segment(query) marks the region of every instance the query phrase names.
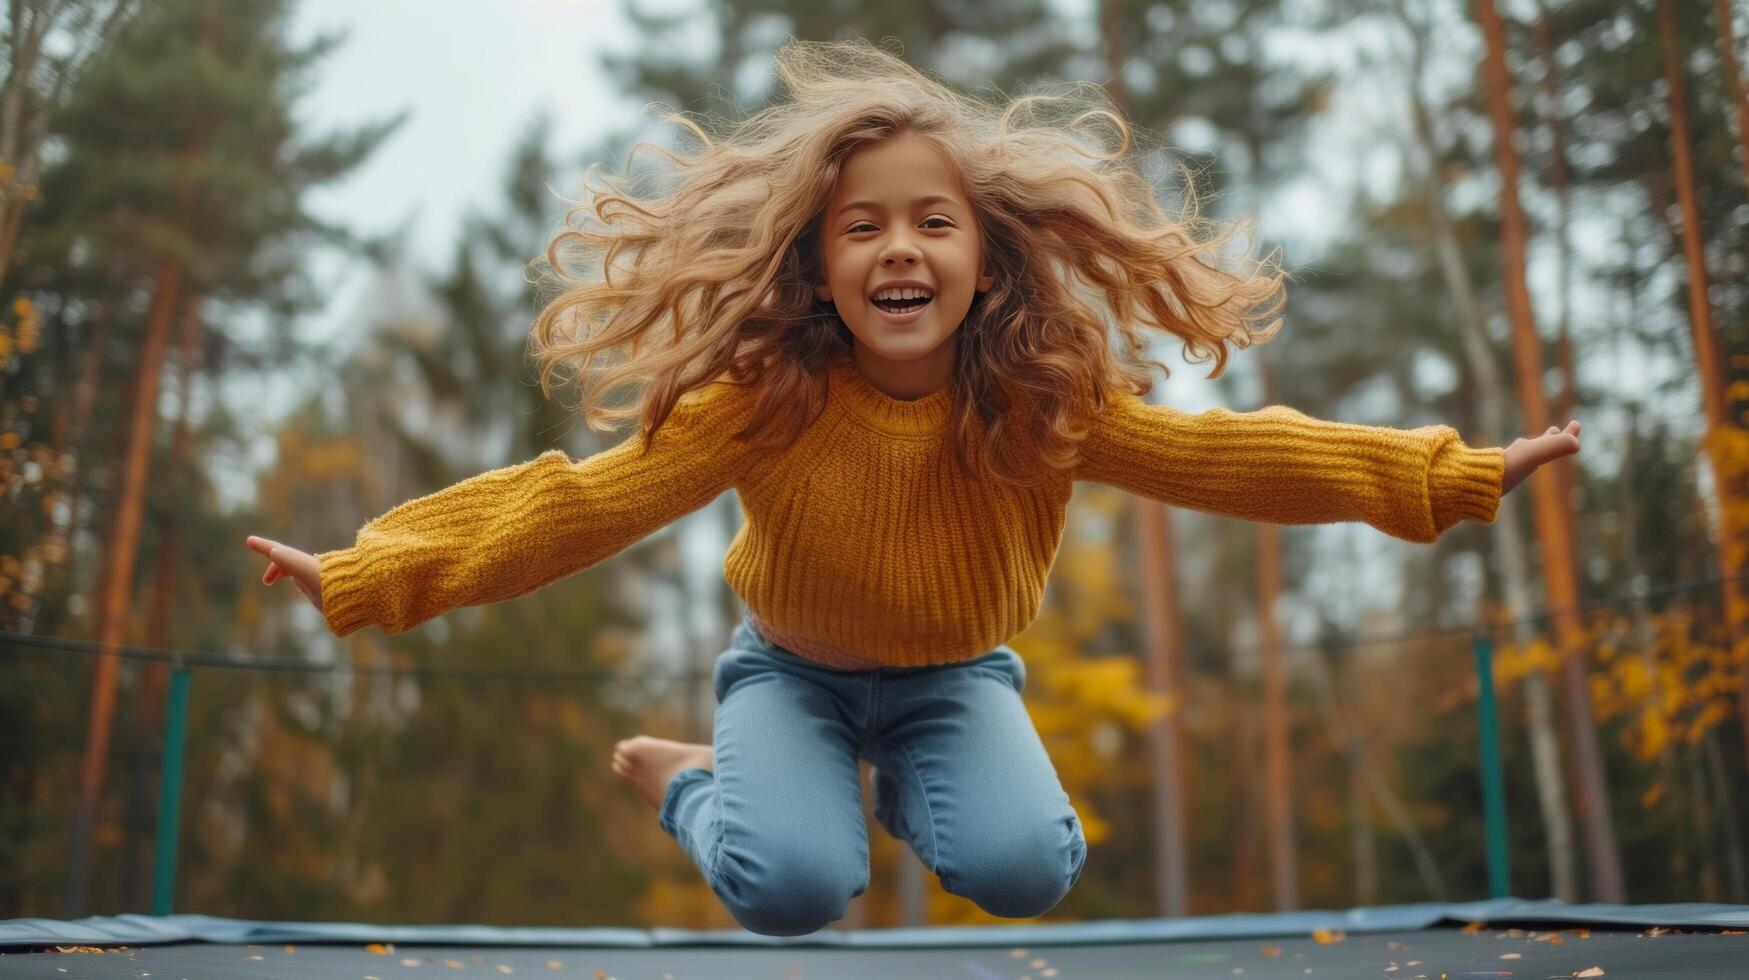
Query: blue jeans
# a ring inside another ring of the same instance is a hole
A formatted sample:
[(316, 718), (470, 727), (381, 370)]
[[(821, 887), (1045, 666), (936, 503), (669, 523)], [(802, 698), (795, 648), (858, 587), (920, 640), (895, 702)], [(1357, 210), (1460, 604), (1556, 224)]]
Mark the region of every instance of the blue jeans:
[(1087, 852), (1081, 825), (1021, 701), (1026, 672), (1018, 655), (1005, 645), (969, 661), (934, 667), (842, 671), (816, 663), (769, 642), (744, 620), (715, 664), (714, 771), (686, 769), (670, 780), (660, 811), (660, 824), (688, 852), (735, 919), (751, 932), (781, 936), (809, 934), (842, 917), (850, 900), (863, 893), (869, 883), (869, 852), (857, 760), (866, 758), (876, 769), (874, 813), (882, 826), (913, 849), (949, 893), (966, 897), (994, 916), (1033, 917), (1053, 909), (1079, 877)]

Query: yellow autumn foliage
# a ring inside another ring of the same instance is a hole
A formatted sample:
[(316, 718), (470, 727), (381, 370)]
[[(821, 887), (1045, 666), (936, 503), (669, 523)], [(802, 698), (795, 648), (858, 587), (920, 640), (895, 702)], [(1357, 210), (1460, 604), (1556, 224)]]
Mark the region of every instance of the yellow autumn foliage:
[[(1620, 721), (1621, 743), (1639, 759), (1649, 761), (1660, 758), (1680, 744), (1694, 744), (1713, 729), (1729, 721), (1744, 664), (1731, 650), (1730, 631), (1712, 612), (1704, 616), (1686, 604), (1646, 614), (1642, 621), (1611, 608), (1588, 618), (1583, 627), (1593, 669), (1588, 682), (1597, 721)], [(1533, 670), (1555, 671), (1559, 658), (1548, 636), (1539, 636), (1527, 645), (1501, 645), (1495, 656), (1496, 687), (1508, 690)]]

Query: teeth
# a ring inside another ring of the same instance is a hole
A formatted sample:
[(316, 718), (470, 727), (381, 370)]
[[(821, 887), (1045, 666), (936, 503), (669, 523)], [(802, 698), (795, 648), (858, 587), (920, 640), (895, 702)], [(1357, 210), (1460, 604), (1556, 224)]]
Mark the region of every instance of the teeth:
[(899, 300), (924, 299), (931, 298), (933, 293), (925, 289), (911, 287), (883, 289), (875, 294), (874, 299), (894, 301)]

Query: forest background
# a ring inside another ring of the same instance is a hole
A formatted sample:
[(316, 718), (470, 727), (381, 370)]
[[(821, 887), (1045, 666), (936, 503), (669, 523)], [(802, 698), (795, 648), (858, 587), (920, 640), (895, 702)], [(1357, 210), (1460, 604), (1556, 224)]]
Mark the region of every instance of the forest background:
[[(607, 770), (613, 742), (634, 732), (707, 739), (711, 664), (741, 612), (719, 569), (740, 513), (732, 493), (597, 566), (515, 602), (455, 611), (405, 635), (335, 638), (292, 589), (263, 589), (246, 533), (325, 551), (393, 504), (555, 447), (582, 458), (626, 436), (591, 432), (539, 393), (522, 348), (538, 299), (524, 277), (593, 163), (619, 168), (636, 139), (675, 140), (640, 110), (648, 101), (736, 118), (771, 96), (770, 52), (787, 37), (896, 39), (909, 60), (976, 94), (1093, 81), (1141, 128), (1164, 204), (1197, 194), (1211, 219), (1255, 218), (1252, 255), (1279, 249), (1292, 281), (1283, 332), (1212, 383), (1162, 344), (1172, 375), (1151, 397), (1186, 409), (1283, 403), (1324, 418), (1405, 428), (1444, 422), (1482, 446), (1582, 418), (1585, 452), (1511, 495), (1494, 526), (1461, 525), (1432, 546), (1407, 545), (1360, 525), (1274, 528), (1173, 510), (1080, 484), (1040, 618), (1012, 642), (1030, 665), (1027, 704), (1090, 835), (1088, 869), (1053, 920), (1474, 898), (1487, 894), (1474, 642), (1493, 642), (1514, 895), (1614, 901), (1748, 901), (1743, 841), (1749, 786), (1749, 604), (1743, 600), (1749, 388), (1749, 117), (1741, 71), (1749, 10), (1728, 0), (1006, 0), (897, 0), (846, 14), (796, 0), (598, 4), (586, 32), (570, 3), (438, 4), (419, 13), (460, 38), (428, 56), (477, 95), (455, 110), (436, 100), (362, 120), (312, 114), (310, 94), (354, 38), (283, 0), (12, 0), (6, 12), (0, 139), (0, 917), (145, 911), (150, 901), (159, 773), (172, 650), (223, 654), (233, 665), (193, 668), (175, 908), (249, 918), (518, 924), (728, 926), (726, 914), (641, 800)], [(417, 183), (424, 168), (396, 142), (434, 121), (461, 154), (506, 117), (522, 127), (490, 185), (449, 188), (445, 205), (383, 231), (368, 212), (319, 213), (386, 155)], [(550, 105), (534, 58), (522, 78), (489, 73), (466, 57), (467, 30), (533, 12), (572, 26), (575, 57), (604, 83)], [(990, 922), (875, 828), (872, 883), (843, 926)]]

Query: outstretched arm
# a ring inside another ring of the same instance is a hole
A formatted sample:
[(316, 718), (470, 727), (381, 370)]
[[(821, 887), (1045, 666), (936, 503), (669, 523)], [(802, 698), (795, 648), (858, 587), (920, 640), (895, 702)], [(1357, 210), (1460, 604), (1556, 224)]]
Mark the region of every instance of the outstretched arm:
[(1411, 541), (1430, 542), (1460, 520), (1493, 521), (1505, 484), (1506, 454), (1502, 449), (1469, 448), (1449, 426), (1434, 426), (1405, 430), (1322, 421), (1280, 405), (1242, 414), (1221, 408), (1190, 415), (1126, 393), (1116, 396), (1094, 420), (1074, 478), (1109, 484), (1165, 503), (1259, 522), (1298, 524), (1363, 521), (1388, 534)]
[(739, 481), (751, 449), (730, 437), (741, 428), (740, 403), (731, 385), (717, 385), (684, 398), (648, 445), (639, 436), (578, 462), (555, 450), (521, 464), (487, 472), (395, 508), (361, 527), (354, 546), (313, 556), (264, 539), (251, 539), (250, 546), (272, 560), (264, 583), (288, 574), (325, 616), (332, 631), (341, 636), (373, 624), (392, 636), (455, 607), (505, 600), (523, 595), (611, 556), (647, 534), (706, 503)]

